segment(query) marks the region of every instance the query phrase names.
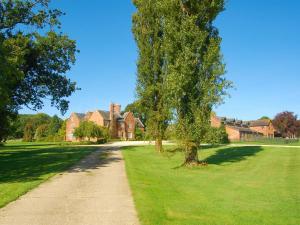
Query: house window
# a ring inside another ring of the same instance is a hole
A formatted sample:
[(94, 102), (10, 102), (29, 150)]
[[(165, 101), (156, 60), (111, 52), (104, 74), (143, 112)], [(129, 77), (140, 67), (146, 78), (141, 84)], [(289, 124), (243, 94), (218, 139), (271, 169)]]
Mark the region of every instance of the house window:
[(131, 132), (128, 132), (128, 138), (131, 139), (133, 138), (133, 136)]
[(128, 124), (128, 128), (131, 129), (132, 128), (132, 124)]

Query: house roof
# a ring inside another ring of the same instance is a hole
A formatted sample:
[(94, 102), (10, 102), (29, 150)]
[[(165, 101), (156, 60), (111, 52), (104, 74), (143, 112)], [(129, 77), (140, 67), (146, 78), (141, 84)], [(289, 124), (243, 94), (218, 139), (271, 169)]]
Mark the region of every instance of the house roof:
[[(91, 116), (93, 112), (87, 112), (86, 114), (82, 113), (73, 113), (81, 120), (88, 120)], [(114, 115), (118, 122), (124, 122), (124, 119), (128, 116), (130, 112), (126, 112), (122, 115), (118, 113), (114, 113)], [(96, 112), (98, 112), (103, 116), (104, 120), (110, 120), (110, 113), (109, 111), (101, 110), (96, 110)], [(144, 125), (139, 118), (134, 118), (136, 123), (140, 126), (138, 127), (144, 127)]]
[(85, 115), (85, 119), (87, 120), (92, 116), (93, 112), (87, 112)]
[(124, 119), (128, 116), (129, 112), (125, 112), (122, 117), (124, 118)]
[(82, 113), (74, 113), (80, 120), (84, 119), (84, 118), (86, 114)]
[(100, 110), (96, 110), (103, 116), (104, 120), (110, 120), (110, 112), (108, 111)]
[(267, 126), (269, 126), (269, 125), (271, 121), (269, 120), (263, 119), (265, 120), (262, 120), (250, 121), (250, 127)]
[(140, 127), (144, 128), (144, 124), (142, 122), (139, 118), (135, 118), (135, 121), (139, 126)]

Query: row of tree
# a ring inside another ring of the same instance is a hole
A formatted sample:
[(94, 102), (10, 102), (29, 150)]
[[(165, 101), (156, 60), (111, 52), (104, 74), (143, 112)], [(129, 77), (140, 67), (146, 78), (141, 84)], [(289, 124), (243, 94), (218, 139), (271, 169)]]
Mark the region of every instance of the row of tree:
[(139, 51), (139, 56), (137, 66), (137, 104), (140, 109), (142, 118), (146, 120), (147, 131), (156, 141), (156, 150), (162, 151), (162, 140), (169, 124), (174, 124), (176, 139), (180, 142), (185, 153), (185, 165), (199, 164), (198, 151), (201, 142), (205, 140), (211, 130), (210, 117), (213, 106), (222, 102), (223, 98), (226, 94), (226, 90), (232, 84), (224, 78), (225, 68), (220, 50), (221, 39), (217, 29), (212, 23), (219, 13), (224, 10), (224, 0), (176, 0), (172, 1), (166, 0), (155, 0), (151, 1), (135, 0), (133, 2), (137, 10), (133, 17), (133, 31)]
[(65, 121), (60, 118), (56, 115), (52, 117), (43, 113), (39, 113), (34, 115), (18, 115), (16, 119), (10, 125), (10, 132), (9, 139), (22, 139), (29, 142), (34, 141), (62, 141), (65, 139), (66, 129), (66, 125)]

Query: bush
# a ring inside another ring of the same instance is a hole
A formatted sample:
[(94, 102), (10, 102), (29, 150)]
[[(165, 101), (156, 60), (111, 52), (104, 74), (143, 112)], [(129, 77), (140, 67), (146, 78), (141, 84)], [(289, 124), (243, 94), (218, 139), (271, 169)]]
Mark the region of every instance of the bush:
[(206, 143), (211, 144), (224, 144), (229, 143), (228, 134), (227, 134), (224, 126), (219, 127), (221, 128), (217, 128), (211, 127), (204, 138)]
[(140, 140), (145, 140), (145, 136), (144, 133), (140, 128), (136, 127), (135, 130), (135, 140), (139, 141)]
[(48, 137), (48, 133), (49, 125), (47, 124), (43, 124), (39, 126), (38, 127), (35, 132), (34, 139), (37, 141), (46, 141), (44, 140)]
[(107, 141), (109, 138), (109, 131), (107, 128), (101, 127), (97, 125), (93, 122), (89, 121), (84, 121), (80, 123), (79, 127), (76, 128), (74, 132), (74, 136), (80, 140), (88, 139), (89, 142), (91, 139), (96, 139), (98, 143), (98, 140), (101, 140), (101, 142), (107, 142)]
[(35, 133), (34, 128), (34, 126), (30, 123), (29, 123), (25, 126), (24, 130), (24, 134), (23, 141), (28, 142), (32, 142), (34, 138)]

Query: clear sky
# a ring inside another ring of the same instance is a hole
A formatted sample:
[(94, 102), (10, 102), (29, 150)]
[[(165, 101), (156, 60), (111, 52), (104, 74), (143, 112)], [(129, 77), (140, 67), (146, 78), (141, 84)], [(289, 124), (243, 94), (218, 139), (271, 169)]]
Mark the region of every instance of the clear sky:
[[(225, 11), (221, 13), (215, 23), (218, 28), (223, 39), (222, 50), (227, 68), (227, 78), (233, 81), (235, 88), (230, 91), (232, 97), (224, 99), (226, 103), (216, 108), (217, 115), (249, 120), (258, 118), (265, 115), (272, 117), (277, 113), (286, 110), (292, 111), (300, 115), (300, 0), (228, 0)], [(84, 112), (97, 109), (108, 109), (110, 102), (118, 102), (124, 107), (135, 99), (135, 88), (137, 49), (131, 31), (131, 16), (135, 9), (130, 0), (111, 0), (107, 1), (91, 0), (53, 0), (55, 6), (67, 13), (62, 19), (63, 32), (68, 34), (71, 38), (76, 40), (80, 51), (77, 58), (77, 62), (67, 76), (76, 81), (81, 90), (71, 96), (69, 110), (65, 116), (69, 116), (70, 112)], [(59, 111), (47, 104), (42, 111), (49, 114), (59, 114)], [(20, 113), (33, 113), (29, 110), (24, 109)]]

